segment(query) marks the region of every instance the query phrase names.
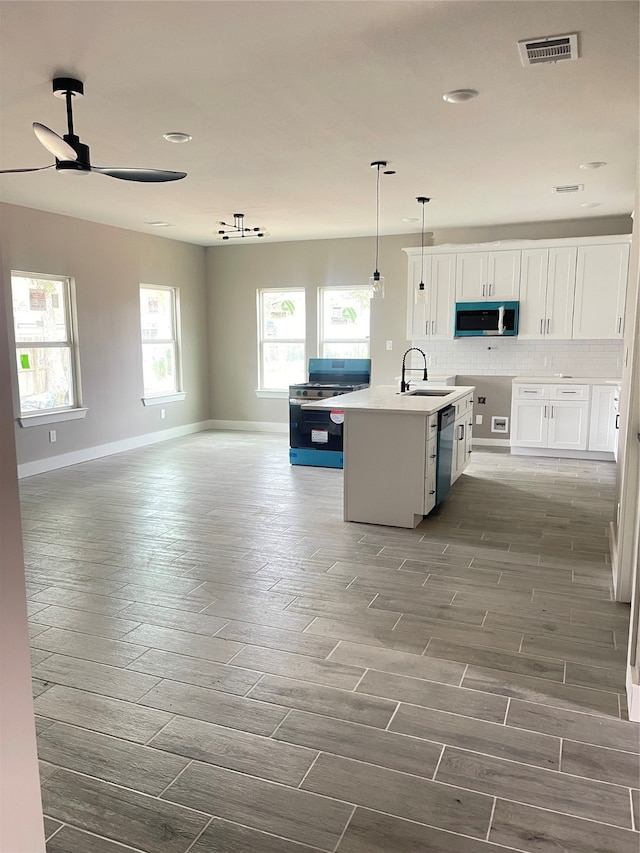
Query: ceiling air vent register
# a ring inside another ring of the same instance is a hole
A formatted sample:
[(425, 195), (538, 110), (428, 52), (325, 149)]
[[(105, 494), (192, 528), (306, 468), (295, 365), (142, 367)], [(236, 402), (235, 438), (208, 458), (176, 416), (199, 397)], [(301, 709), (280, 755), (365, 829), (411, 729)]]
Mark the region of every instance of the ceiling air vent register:
[(564, 35), (543, 37), (535, 39), (518, 41), (518, 45), (522, 66), (536, 65), (546, 63), (554, 63), (561, 60), (574, 60), (578, 58), (578, 37), (575, 33)]
[(574, 185), (554, 186), (552, 192), (555, 194), (568, 194), (573, 193), (580, 192), (584, 190), (584, 184), (572, 184)]

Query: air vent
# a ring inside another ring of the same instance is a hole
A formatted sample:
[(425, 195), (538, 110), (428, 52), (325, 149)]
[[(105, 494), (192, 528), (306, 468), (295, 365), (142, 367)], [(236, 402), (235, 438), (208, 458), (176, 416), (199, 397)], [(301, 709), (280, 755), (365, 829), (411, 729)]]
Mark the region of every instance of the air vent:
[(573, 184), (575, 185), (554, 186), (552, 192), (555, 194), (568, 194), (573, 193), (580, 192), (584, 190), (584, 185), (580, 184)]
[(524, 66), (534, 65), (546, 63), (554, 63), (561, 60), (574, 60), (578, 58), (578, 42), (577, 33), (565, 35), (544, 37), (532, 40), (519, 41), (518, 45), (521, 61)]

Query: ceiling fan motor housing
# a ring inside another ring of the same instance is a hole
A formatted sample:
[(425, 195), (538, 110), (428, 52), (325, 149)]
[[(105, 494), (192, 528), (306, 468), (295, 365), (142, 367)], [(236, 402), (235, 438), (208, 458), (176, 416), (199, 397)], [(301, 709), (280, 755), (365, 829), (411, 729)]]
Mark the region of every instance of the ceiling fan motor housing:
[(56, 158), (56, 171), (91, 172), (89, 147), (81, 142), (78, 136), (74, 134), (65, 134), (63, 138), (76, 152), (78, 156), (77, 160), (60, 160)]

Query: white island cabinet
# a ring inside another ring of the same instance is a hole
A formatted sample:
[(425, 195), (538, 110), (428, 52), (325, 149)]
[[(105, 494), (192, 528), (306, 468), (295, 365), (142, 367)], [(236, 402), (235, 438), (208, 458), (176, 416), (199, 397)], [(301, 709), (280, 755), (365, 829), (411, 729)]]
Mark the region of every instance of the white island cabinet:
[[(421, 392), (432, 390), (443, 395), (425, 396), (412, 393), (399, 394), (395, 386), (376, 386), (328, 400), (306, 403), (304, 408), (329, 408), (344, 411), (344, 521), (413, 528), (434, 508), (436, 501), (436, 477), (438, 469), (438, 411), (450, 405), (460, 404), (460, 416), (467, 423), (472, 421), (472, 404), (473, 386), (458, 387), (422, 388)], [(450, 483), (461, 474), (468, 460), (468, 439), (463, 444), (464, 455), (457, 462), (454, 454)]]

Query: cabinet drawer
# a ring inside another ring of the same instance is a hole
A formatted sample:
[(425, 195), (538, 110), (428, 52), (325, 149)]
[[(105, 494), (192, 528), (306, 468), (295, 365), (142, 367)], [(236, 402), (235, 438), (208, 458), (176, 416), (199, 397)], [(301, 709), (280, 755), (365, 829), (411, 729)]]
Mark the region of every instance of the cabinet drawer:
[(434, 468), (433, 472), (425, 478), (424, 510), (423, 514), (426, 515), (435, 507), (436, 499), (436, 473)]
[(433, 438), (437, 437), (438, 421), (438, 413), (433, 414), (428, 416), (427, 420), (426, 435), (426, 441), (428, 442)]
[(426, 471), (426, 476), (429, 477), (431, 473), (435, 474), (437, 459), (437, 438), (434, 438), (428, 442), (426, 448), (426, 463), (425, 467)]
[(549, 386), (541, 384), (540, 385), (526, 384), (514, 384), (512, 390), (514, 399), (547, 399), (549, 394)]
[(588, 401), (589, 397), (589, 385), (577, 385), (557, 384), (549, 386), (549, 398), (553, 400), (567, 400)]

